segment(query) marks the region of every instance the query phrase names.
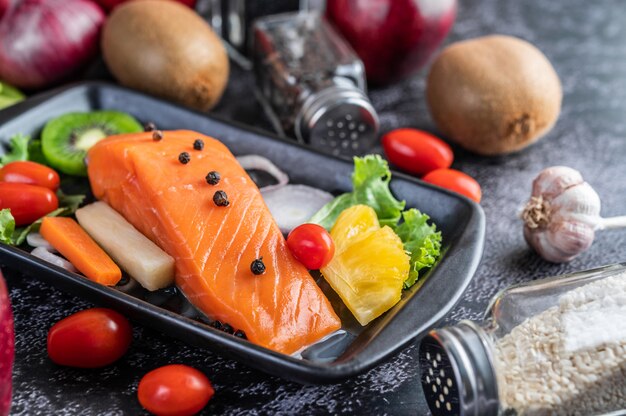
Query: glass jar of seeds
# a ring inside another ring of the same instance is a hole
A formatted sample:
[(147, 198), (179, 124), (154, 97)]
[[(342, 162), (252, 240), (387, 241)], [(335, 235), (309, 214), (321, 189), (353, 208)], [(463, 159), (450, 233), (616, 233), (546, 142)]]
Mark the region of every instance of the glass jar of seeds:
[(568, 275), (554, 277), (508, 288), (494, 298), (481, 325), (464, 320), (457, 325), (432, 331), (420, 344), (420, 360), (422, 383), (428, 404), (434, 415), (474, 415), (478, 416), (501, 415), (583, 415), (626, 414), (626, 263)]

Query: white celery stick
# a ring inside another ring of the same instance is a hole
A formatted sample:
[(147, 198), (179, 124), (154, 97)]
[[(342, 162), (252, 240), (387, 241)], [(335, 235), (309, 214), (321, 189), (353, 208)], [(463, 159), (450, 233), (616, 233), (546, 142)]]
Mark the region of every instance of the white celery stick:
[(76, 216), (79, 223), (92, 238), (105, 250), (118, 265), (145, 288), (152, 291), (169, 286), (174, 283), (175, 263), (174, 259), (136, 229), (121, 215), (104, 202), (96, 202), (76, 210)]

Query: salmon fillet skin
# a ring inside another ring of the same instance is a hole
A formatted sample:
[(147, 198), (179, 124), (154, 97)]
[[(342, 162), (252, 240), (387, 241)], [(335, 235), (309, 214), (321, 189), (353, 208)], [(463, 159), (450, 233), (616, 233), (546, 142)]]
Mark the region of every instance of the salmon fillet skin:
[[(191, 131), (164, 131), (162, 140), (154, 140), (151, 132), (112, 136), (101, 141), (91, 148), (87, 157), (89, 181), (95, 197), (105, 201), (141, 232), (176, 260), (176, 284), (192, 304), (209, 317), (244, 331), (249, 341), (278, 352), (291, 354), (340, 328), (341, 323), (329, 302), (305, 267), (292, 256), (280, 231), (264, 201), (258, 188), (225, 145), (213, 138)], [(251, 269), (252, 262), (261, 257), (266, 269), (263, 274), (255, 275)], [(225, 191), (229, 206), (218, 206), (213, 197), (217, 191)], [(217, 171), (222, 179), (215, 185), (208, 184), (206, 177), (210, 171)], [(195, 150), (193, 144), (196, 139), (204, 140), (204, 150)]]

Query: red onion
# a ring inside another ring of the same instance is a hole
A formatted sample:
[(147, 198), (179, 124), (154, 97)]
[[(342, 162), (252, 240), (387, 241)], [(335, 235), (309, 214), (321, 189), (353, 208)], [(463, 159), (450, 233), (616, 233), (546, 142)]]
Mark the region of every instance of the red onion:
[(237, 158), (238, 163), (246, 170), (253, 169), (265, 171), (274, 177), (278, 183), (274, 185), (266, 186), (260, 189), (266, 191), (283, 187), (289, 182), (289, 178), (287, 174), (279, 169), (279, 168), (268, 159), (262, 156), (254, 154), (249, 155), (239, 156)]
[(271, 187), (262, 188), (261, 193), (268, 208), (282, 232), (286, 234), (294, 228), (306, 222), (318, 211), (326, 204), (334, 199), (333, 195), (325, 191), (305, 185), (287, 185), (277, 188), (267, 189)]
[(70, 262), (63, 258), (57, 255), (52, 253), (43, 247), (38, 247), (31, 251), (31, 255), (32, 255), (48, 262), (58, 267), (60, 267), (70, 272), (75, 273), (78, 271)]
[(22, 0), (13, 5), (0, 22), (0, 78), (16, 86), (24, 88), (34, 88), (43, 87), (59, 81), (75, 72), (95, 55), (98, 49), (99, 35), (105, 16), (99, 6), (90, 0)]
[(4, 14), (8, 9), (11, 2), (10, 0), (0, 0), (0, 20)]

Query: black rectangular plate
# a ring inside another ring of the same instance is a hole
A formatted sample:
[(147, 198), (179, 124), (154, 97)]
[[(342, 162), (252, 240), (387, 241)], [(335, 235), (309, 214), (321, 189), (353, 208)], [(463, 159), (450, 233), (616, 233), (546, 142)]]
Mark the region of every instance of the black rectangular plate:
[[(97, 304), (117, 309), (135, 321), (192, 344), (205, 347), (230, 356), (260, 370), (288, 379), (304, 383), (335, 382), (362, 372), (381, 362), (414, 338), (422, 335), (435, 325), (457, 302), (469, 283), (479, 263), (482, 254), (485, 226), (484, 214), (479, 205), (461, 196), (429, 185), (394, 171), (391, 187), (395, 195), (407, 201), (407, 205), (428, 213), (443, 233), (443, 256), (436, 266), (422, 279), (421, 287), (414, 287), (404, 293), (402, 299), (395, 307), (365, 327), (354, 331), (354, 326), (348, 325), (351, 334), (341, 348), (306, 358), (298, 358), (274, 352), (215, 330), (201, 319), (194, 319), (179, 302), (166, 302), (141, 290), (127, 290), (102, 286), (31, 256), (26, 249), (0, 244), (0, 258), (6, 264)], [(258, 154), (269, 158), (290, 176), (291, 182), (310, 185), (332, 192), (345, 192), (351, 190), (352, 162), (324, 154), (293, 142), (156, 99), (116, 86), (100, 83), (83, 83), (62, 88), (30, 99), (0, 112), (0, 142), (5, 144), (14, 133), (38, 135), (47, 120), (68, 112), (114, 109), (130, 113), (142, 122), (153, 121), (162, 129), (191, 129), (214, 137), (225, 143), (235, 155)], [(345, 327), (345, 306), (339, 312)]]

